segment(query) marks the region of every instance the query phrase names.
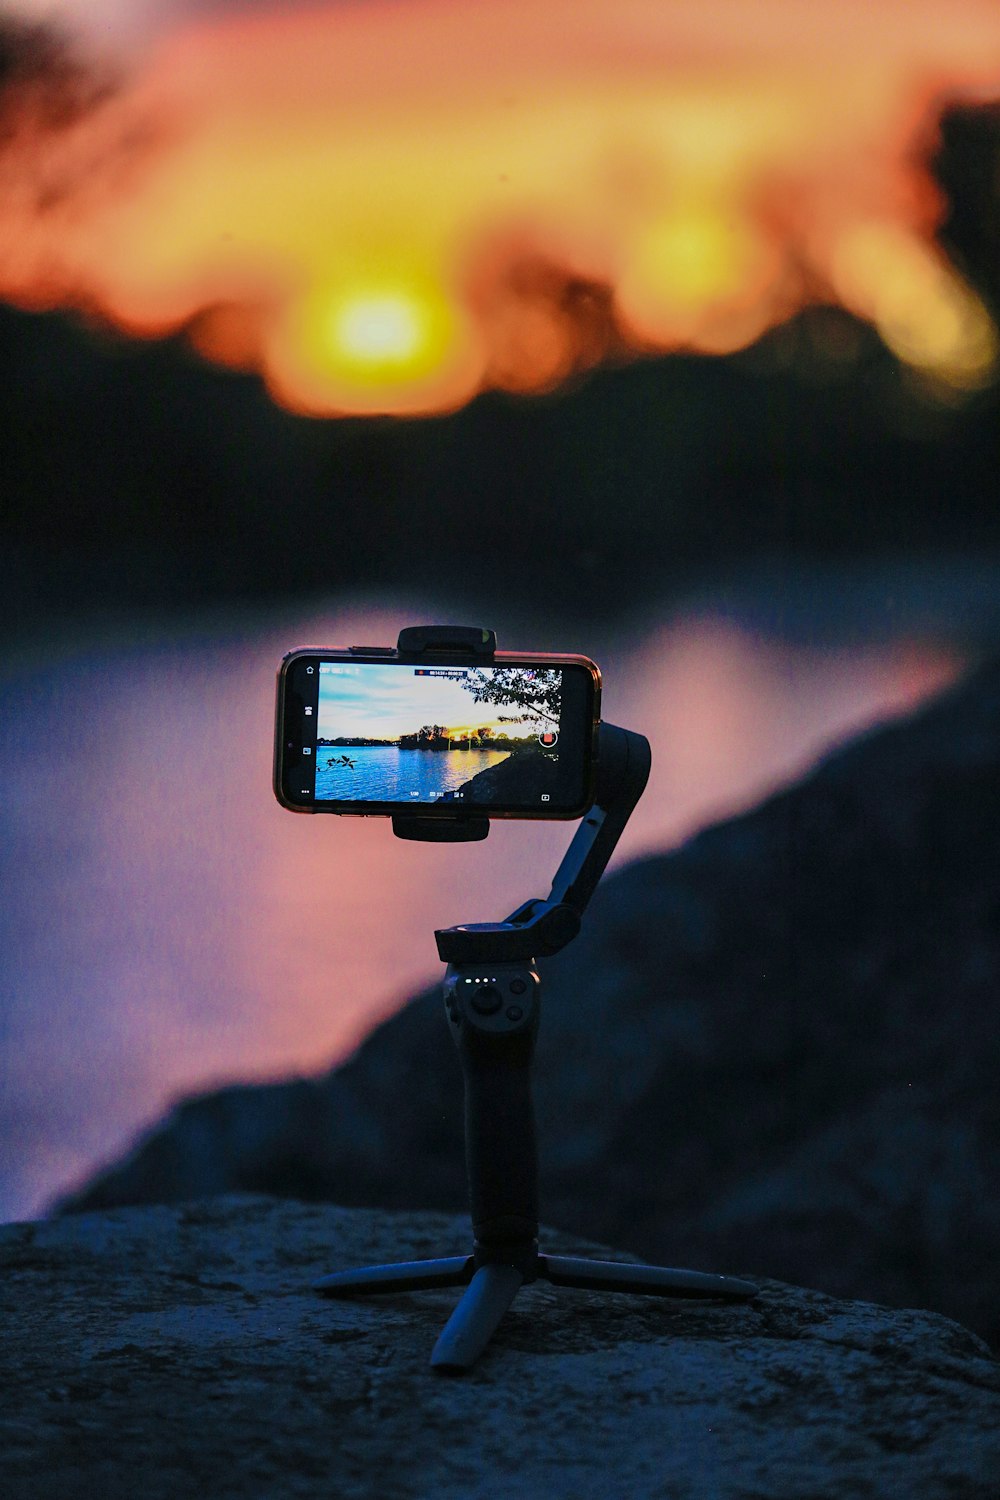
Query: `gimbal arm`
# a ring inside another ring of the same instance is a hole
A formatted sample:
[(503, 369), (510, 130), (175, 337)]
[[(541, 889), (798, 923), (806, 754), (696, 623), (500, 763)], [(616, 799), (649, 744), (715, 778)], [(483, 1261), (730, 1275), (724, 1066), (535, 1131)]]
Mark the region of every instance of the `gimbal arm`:
[(597, 792), (594, 805), (583, 819), (555, 875), (548, 898), (527, 900), (502, 923), (468, 924), (436, 931), (438, 954), (444, 963), (461, 963), (518, 961), (557, 953), (577, 935), (584, 910), (600, 880), (622, 832), (648, 781), (651, 759), (648, 741), (641, 734), (602, 722), (598, 735)]
[(542, 908), (567, 907), (580, 918), (604, 872), (620, 836), (647, 783), (651, 764), (649, 743), (642, 735), (604, 722), (599, 728), (598, 755), (598, 787), (594, 805), (582, 821), (553, 879), (551, 890), (545, 902), (527, 902), (507, 920), (521, 923)]
[(597, 797), (591, 810), (583, 820), (557, 872), (548, 899), (527, 901), (503, 923), (456, 926), (435, 932), (440, 957), (448, 964), (444, 988), (446, 1011), (462, 1064), (465, 1083), (465, 1137), (477, 1264), (494, 1257), (509, 1265), (518, 1254), (532, 1261), (538, 1216), (537, 1156), (530, 1073), (539, 1016), (539, 982), (533, 958), (555, 954), (578, 934), (582, 915), (647, 780), (650, 767), (650, 750), (644, 736), (604, 723), (600, 726)]
[[(537, 1164), (530, 1070), (539, 1020), (539, 977), (533, 966), (536, 957), (556, 954), (578, 934), (584, 912), (649, 777), (650, 749), (643, 735), (602, 722), (597, 732), (596, 797), (558, 868), (548, 898), (527, 901), (503, 922), (459, 925), (435, 932), (439, 956), (448, 966), (444, 987), (446, 1012), (464, 1071), (467, 1163), (477, 1259), (498, 1257), (509, 1266), (512, 1255), (523, 1255), (526, 1265), (533, 1262), (538, 1213)], [(416, 627), (400, 633), (396, 655), (403, 660), (429, 660), (437, 653), (460, 652), (487, 660), (495, 654), (496, 638), (493, 632), (465, 627)], [(408, 815), (393, 817), (394, 831), (399, 837), (448, 840), (486, 837), (489, 816), (478, 812), (449, 820)]]

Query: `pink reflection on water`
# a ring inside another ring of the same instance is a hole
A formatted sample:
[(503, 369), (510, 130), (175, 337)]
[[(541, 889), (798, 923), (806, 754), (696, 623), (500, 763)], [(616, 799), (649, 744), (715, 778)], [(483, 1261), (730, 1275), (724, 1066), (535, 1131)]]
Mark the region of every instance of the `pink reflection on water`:
[[(3, 1015), (9, 1034), (0, 1135), (7, 1143), (0, 1181), (0, 1214), (27, 1215), (124, 1144), (177, 1095), (220, 1082), (322, 1068), (346, 1053), (382, 1016), (440, 973), (433, 942), (434, 927), (502, 916), (529, 895), (543, 895), (575, 825), (498, 823), (482, 845), (428, 846), (395, 841), (386, 822), (295, 816), (279, 808), (269, 790), (274, 668), (286, 648), (309, 642), (391, 641), (407, 617), (398, 610), (368, 610), (288, 623), (209, 650), (187, 641), (65, 658), (48, 669), (43, 696), (25, 699), (3, 752), (15, 873), (9, 907), (16, 973)], [(655, 752), (650, 786), (621, 844), (619, 859), (675, 843), (702, 824), (746, 806), (808, 765), (830, 742), (916, 703), (954, 678), (963, 665), (957, 652), (928, 642), (827, 650), (787, 646), (707, 616), (683, 618), (632, 641), (550, 643), (592, 652), (605, 670), (605, 717), (646, 732)]]
[(653, 767), (647, 792), (620, 848), (626, 854), (674, 844), (705, 824), (745, 808), (797, 775), (833, 746), (883, 719), (905, 712), (954, 681), (964, 667), (960, 654), (950, 647), (930, 642), (902, 641), (884, 645), (818, 650), (758, 637), (729, 622), (709, 617), (678, 620), (641, 644), (627, 662), (620, 687), (612, 681), (605, 698), (606, 716), (642, 729), (653, 745)]

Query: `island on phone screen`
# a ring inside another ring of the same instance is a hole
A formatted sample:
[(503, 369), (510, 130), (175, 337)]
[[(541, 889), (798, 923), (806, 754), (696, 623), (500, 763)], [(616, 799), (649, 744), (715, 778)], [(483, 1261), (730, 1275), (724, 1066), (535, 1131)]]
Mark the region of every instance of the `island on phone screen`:
[(522, 666), (421, 667), (396, 663), (320, 662), (315, 761), (315, 798), (320, 801), (431, 804), (440, 802), (471, 808), (493, 805), (536, 810), (552, 800), (557, 780), (563, 671)]

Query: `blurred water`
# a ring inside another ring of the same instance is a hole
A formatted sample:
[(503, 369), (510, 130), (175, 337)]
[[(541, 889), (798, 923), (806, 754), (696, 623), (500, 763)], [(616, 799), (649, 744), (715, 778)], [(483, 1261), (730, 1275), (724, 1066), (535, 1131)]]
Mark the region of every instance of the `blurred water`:
[[(68, 634), (25, 650), (7, 670), (0, 766), (3, 787), (0, 1147), (0, 1217), (28, 1216), (126, 1142), (178, 1094), (218, 1082), (317, 1069), (344, 1055), (375, 1021), (440, 972), (432, 939), (435, 926), (500, 917), (530, 895), (543, 895), (572, 830), (564, 824), (497, 823), (485, 844), (435, 846), (398, 842), (382, 822), (294, 816), (279, 808), (269, 790), (274, 671), (291, 646), (391, 642), (403, 623), (459, 615), (436, 604), (357, 605), (248, 622), (217, 620), (141, 638), (121, 633), (87, 645)], [(619, 860), (676, 842), (699, 825), (753, 802), (846, 733), (913, 704), (957, 674), (961, 656), (949, 647), (905, 638), (844, 648), (784, 643), (703, 611), (628, 630), (582, 638), (500, 634), (505, 648), (585, 651), (604, 668), (604, 717), (644, 731), (654, 745), (651, 784), (620, 846)]]

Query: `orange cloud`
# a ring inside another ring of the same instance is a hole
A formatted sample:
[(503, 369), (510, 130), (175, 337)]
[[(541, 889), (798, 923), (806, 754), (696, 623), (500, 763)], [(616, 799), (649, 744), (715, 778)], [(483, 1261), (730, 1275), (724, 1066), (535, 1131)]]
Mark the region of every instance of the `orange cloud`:
[(8, 104), (17, 127), (0, 161), (0, 296), (27, 306), (88, 308), (135, 334), (153, 336), (183, 327), (208, 357), (261, 372), (276, 400), (303, 412), (424, 412), (457, 406), (487, 386), (542, 391), (610, 354), (683, 348), (721, 352), (741, 347), (809, 301), (834, 301), (873, 323), (901, 360), (960, 390), (989, 380), (997, 359), (997, 335), (983, 306), (933, 242), (943, 204), (924, 163), (943, 101), (989, 99), (1000, 93), (1000, 11), (991, 0), (756, 0), (532, 0), (372, 0), (366, 5), (264, 13), (189, 27), (169, 37), (132, 84), (66, 123), (41, 122), (25, 97)]

